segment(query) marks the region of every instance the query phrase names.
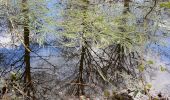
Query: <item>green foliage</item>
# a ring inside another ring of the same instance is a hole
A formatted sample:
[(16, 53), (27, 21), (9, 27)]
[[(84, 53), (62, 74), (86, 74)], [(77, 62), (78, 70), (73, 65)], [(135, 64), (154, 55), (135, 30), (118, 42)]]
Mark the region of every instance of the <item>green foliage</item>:
[(161, 65), (160, 66), (160, 71), (164, 72), (165, 71), (167, 70), (166, 67), (165, 67)]
[(150, 60), (146, 62), (150, 65), (155, 63), (151, 60)]
[[(145, 33), (141, 33), (136, 30), (136, 23), (134, 23), (135, 17), (131, 14), (130, 13), (119, 15), (121, 16), (109, 16), (104, 12), (100, 6), (101, 5), (90, 5), (78, 3), (76, 3), (77, 8), (75, 6), (75, 2), (70, 2), (71, 4), (69, 5), (74, 5), (74, 6), (69, 6), (70, 8), (63, 11), (63, 15), (64, 17), (63, 21), (58, 25), (62, 27), (63, 27), (64, 31), (61, 31), (60, 36), (66, 38), (70, 40), (65, 43), (63, 43), (64, 45), (73, 47), (79, 45), (84, 45), (84, 41), (88, 41), (94, 47), (99, 48), (103, 48), (113, 44), (121, 44), (126, 50), (125, 51), (131, 52), (132, 50), (137, 48), (137, 46), (142, 46), (147, 40), (147, 36)], [(85, 6), (88, 9), (84, 9)]]
[(143, 64), (140, 64), (138, 67), (139, 71), (142, 72), (144, 71), (145, 67)]
[(133, 95), (135, 98), (140, 91), (139, 90), (135, 90)]
[[(108, 35), (112, 35), (111, 26), (110, 28), (106, 19), (105, 19), (103, 15), (97, 14), (95, 14), (95, 12), (89, 9), (86, 9), (88, 10), (84, 12), (84, 10), (76, 9), (70, 9), (66, 11), (65, 16), (69, 17), (62, 23), (61, 27), (63, 27), (65, 31), (61, 33), (61, 35), (67, 38), (71, 39), (76, 40), (78, 39), (79, 44), (83, 44), (84, 43), (84, 39), (86, 39), (86, 41), (89, 41), (93, 43), (96, 43), (96, 47), (100, 47), (110, 44), (108, 43), (112, 40), (111, 38), (109, 42), (108, 38), (111, 37)], [(69, 41), (72, 42), (76, 42), (74, 41)]]
[(17, 78), (16, 73), (12, 72), (11, 73), (10, 79), (13, 81), (16, 81)]
[(146, 89), (151, 89), (152, 85), (153, 84), (147, 83), (149, 84), (146, 84), (145, 88), (146, 86)]
[(170, 8), (170, 2), (165, 2), (167, 3), (162, 3), (161, 2), (160, 7)]
[(105, 97), (109, 97), (110, 95), (110, 93), (107, 89), (106, 91), (105, 89), (104, 94)]
[(10, 72), (10, 80), (13, 81), (18, 81), (18, 79), (20, 79), (22, 75), (22, 72), (20, 71), (16, 73), (14, 72)]
[[(50, 27), (54, 27), (56, 23), (54, 20), (53, 16), (51, 16), (47, 15), (51, 13), (49, 9), (46, 4), (47, 3), (47, 0), (32, 0), (28, 0), (27, 4), (23, 4), (21, 0), (15, 0), (15, 3), (11, 2), (10, 1), (10, 6), (8, 8), (9, 10), (5, 12), (8, 13), (8, 19), (11, 23), (13, 27), (11, 28), (18, 28), (17, 30), (21, 31), (23, 29), (21, 29), (17, 26), (22, 26), (26, 21), (29, 24), (30, 34), (32, 40), (30, 41), (34, 40), (34, 42), (38, 42), (39, 44), (43, 44), (43, 43), (45, 39), (46, 33), (51, 33), (55, 31)], [(24, 9), (28, 9), (28, 11), (26, 12), (21, 11)], [(29, 17), (27, 20), (25, 17), (25, 15)], [(53, 0), (48, 0), (50, 3)], [(14, 8), (17, 11), (13, 11)], [(38, 37), (35, 36), (37, 36), (38, 33)], [(51, 9), (53, 9), (52, 7)], [(34, 35), (35, 37), (33, 37)]]

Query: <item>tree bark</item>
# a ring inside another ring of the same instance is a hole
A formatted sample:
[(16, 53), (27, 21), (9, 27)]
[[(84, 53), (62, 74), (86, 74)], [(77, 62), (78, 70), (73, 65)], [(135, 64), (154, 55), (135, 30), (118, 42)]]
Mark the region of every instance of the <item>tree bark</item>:
[(30, 50), (29, 46), (30, 48), (29, 33), (30, 33), (29, 26), (29, 18), (27, 14), (28, 14), (28, 10), (29, 10), (27, 6), (27, 0), (22, 0), (22, 5), (23, 3), (22, 8), (23, 6), (22, 11), (22, 12), (24, 15), (24, 23), (23, 21), (24, 25), (23, 23), (24, 27), (23, 25), (24, 29), (24, 33), (23, 31), (24, 35), (24, 44), (25, 50), (24, 59), (25, 67), (24, 80), (25, 85), (26, 83), (25, 89), (26, 90), (24, 90), (28, 97), (32, 96), (30, 94), (30, 93), (32, 89), (32, 83), (30, 67)]
[(124, 6), (125, 8), (124, 13), (127, 13), (129, 10), (129, 6), (130, 0), (124, 0)]
[[(85, 95), (84, 89), (84, 85), (82, 84), (84, 84), (83, 80), (83, 76), (84, 62), (86, 49), (85, 45), (82, 45), (81, 55), (79, 69), (79, 75), (78, 84), (79, 82), (78, 89), (76, 95), (80, 96), (81, 95)], [(83, 9), (83, 15), (84, 13), (83, 20), (83, 25), (84, 25), (82, 37), (84, 40), (84, 44), (87, 44), (85, 42), (86, 40), (84, 38), (85, 30), (87, 29), (85, 20), (87, 15), (87, 6), (86, 5), (82, 7)], [(84, 0), (82, 1), (88, 5), (88, 0)]]
[(83, 68), (84, 64), (84, 58), (85, 60), (84, 56), (85, 57), (86, 48), (83, 46), (82, 45), (81, 55), (79, 69), (79, 75), (78, 84), (79, 82), (77, 93), (78, 96), (85, 95), (83, 83), (84, 83), (83, 80), (83, 70), (84, 66)]

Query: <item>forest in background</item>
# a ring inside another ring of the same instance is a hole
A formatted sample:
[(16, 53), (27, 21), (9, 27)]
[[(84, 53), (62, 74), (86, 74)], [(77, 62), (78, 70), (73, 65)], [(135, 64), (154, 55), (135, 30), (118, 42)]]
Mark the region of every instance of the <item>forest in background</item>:
[(1, 0), (0, 3), (0, 79), (1, 99), (4, 100), (169, 100), (170, 94), (169, 70), (170, 64), (170, 40), (169, 36), (170, 28), (170, 0)]

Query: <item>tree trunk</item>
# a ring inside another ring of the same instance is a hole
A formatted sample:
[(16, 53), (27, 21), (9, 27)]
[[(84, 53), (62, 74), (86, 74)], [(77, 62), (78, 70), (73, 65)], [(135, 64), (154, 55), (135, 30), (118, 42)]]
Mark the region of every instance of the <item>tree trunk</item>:
[(83, 45), (82, 48), (81, 55), (79, 69), (79, 73), (78, 86), (77, 94), (78, 96), (83, 95), (85, 95), (84, 90), (83, 82), (84, 84), (83, 79), (83, 72), (84, 60), (86, 49)]
[(129, 10), (129, 6), (130, 0), (124, 0), (124, 6), (125, 8), (124, 13), (127, 13)]
[(28, 96), (30, 97), (31, 96), (30, 93), (32, 89), (31, 75), (30, 66), (30, 50), (29, 45), (30, 47), (29, 40), (29, 34), (30, 32), (28, 22), (29, 24), (29, 18), (27, 14), (28, 14), (27, 0), (22, 0), (22, 5), (23, 3), (22, 8), (23, 6), (22, 12), (24, 15), (24, 27), (23, 25), (24, 29), (24, 43), (25, 51), (24, 60), (25, 66), (24, 81), (25, 85), (26, 83), (25, 89), (26, 90), (24, 90), (27, 95)]
[[(80, 96), (81, 95), (85, 95), (84, 89), (84, 85), (82, 84), (84, 84), (83, 80), (83, 76), (84, 62), (85, 56), (86, 48), (84, 45), (82, 46), (81, 55), (79, 69), (79, 78), (78, 76), (79, 80), (78, 78), (78, 85), (79, 83), (78, 88), (76, 95)], [(87, 6), (86, 5), (82, 7), (83, 9), (83, 15), (84, 13), (83, 19), (83, 23), (84, 27), (82, 37), (84, 40), (84, 44), (87, 44), (85, 42), (86, 40), (84, 38), (85, 30), (87, 29), (85, 21), (87, 14)], [(87, 0), (83, 0), (83, 2), (85, 2), (88, 6), (88, 1)]]

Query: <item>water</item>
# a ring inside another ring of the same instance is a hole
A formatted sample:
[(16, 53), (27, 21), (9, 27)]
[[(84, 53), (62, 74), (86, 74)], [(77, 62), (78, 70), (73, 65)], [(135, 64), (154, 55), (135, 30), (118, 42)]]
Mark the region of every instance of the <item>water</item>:
[[(58, 38), (57, 37), (56, 33), (50, 32), (51, 33), (47, 33), (43, 36), (47, 37), (45, 39), (47, 45), (42, 45), (32, 44), (32, 50), (35, 50), (37, 54), (43, 57), (43, 59), (32, 53), (31, 54), (32, 59), (31, 60), (31, 66), (33, 70), (37, 72), (40, 71), (44, 71), (49, 73), (53, 73), (61, 76), (58, 76), (58, 79), (61, 79), (66, 78), (73, 73), (75, 69), (73, 67), (76, 62), (76, 61), (71, 62), (67, 62), (64, 58), (59, 55), (61, 53), (61, 49), (51, 42)], [(12, 45), (11, 42), (11, 38), (10, 34), (4, 34), (5, 31), (0, 33), (0, 46), (1, 44), (0, 53), (2, 53), (5, 57), (5, 59), (1, 65), (1, 66), (6, 68), (11, 66), (14, 62), (22, 57), (24, 53), (24, 48), (22, 47), (20, 42), (16, 43), (17, 47), (9, 46), (8, 44)], [(164, 47), (162, 44), (151, 44), (149, 48), (150, 50), (151, 48), (152, 53), (146, 54), (146, 58), (154, 61), (154, 67), (155, 65), (158, 70), (160, 65), (169, 68), (170, 66), (170, 38), (162, 38), (162, 40), (161, 41), (166, 43)], [(151, 72), (147, 75), (151, 76), (153, 80), (148, 79), (148, 81), (152, 83), (153, 85), (153, 89), (156, 89), (157, 91), (161, 91), (167, 88), (168, 87), (165, 86), (170, 85), (169, 79), (170, 80), (169, 76), (169, 72), (165, 72), (155, 71), (156, 72)], [(55, 20), (61, 19), (55, 16), (60, 16), (59, 13), (60, 13), (60, 9), (63, 9), (58, 0), (51, 0), (51, 2), (46, 2), (47, 6), (51, 13), (47, 13), (47, 16), (51, 16), (52, 18), (53, 16)], [(169, 34), (170, 28), (170, 26), (168, 22), (170, 21), (170, 17), (167, 12), (162, 10), (161, 15), (159, 18), (161, 17), (161, 20), (163, 20), (164, 24), (160, 23), (158, 23), (159, 28), (156, 30), (160, 30), (158, 32), (159, 35), (162, 32)], [(135, 7), (138, 5), (143, 5), (144, 1), (142, 0), (134, 0), (135, 2), (131, 8), (130, 8), (135, 17), (140, 20), (146, 12), (145, 13), (145, 9), (137, 8)], [(102, 9), (106, 9), (110, 12), (112, 12), (116, 11), (114, 15), (116, 12), (119, 13), (120, 9), (116, 9), (112, 10), (107, 7)], [(46, 25), (50, 30), (55, 31), (56, 27), (46, 24)], [(54, 71), (54, 66), (55, 66), (58, 71)], [(59, 9), (53, 9), (56, 5)], [(22, 63), (18, 63), (14, 66), (18, 66)], [(60, 68), (61, 65), (64, 65), (65, 67)], [(156, 53), (159, 53), (160, 56), (157, 56)], [(152, 14), (156, 17), (156, 13)], [(155, 17), (154, 21), (158, 21)], [(49, 63), (53, 64), (53, 66), (52, 67)], [(151, 24), (149, 27), (153, 27)], [(49, 61), (47, 62), (42, 59)], [(121, 4), (122, 3), (118, 4), (121, 5)], [(153, 32), (154, 31), (150, 30), (151, 31)], [(57, 4), (55, 5), (52, 4)]]

